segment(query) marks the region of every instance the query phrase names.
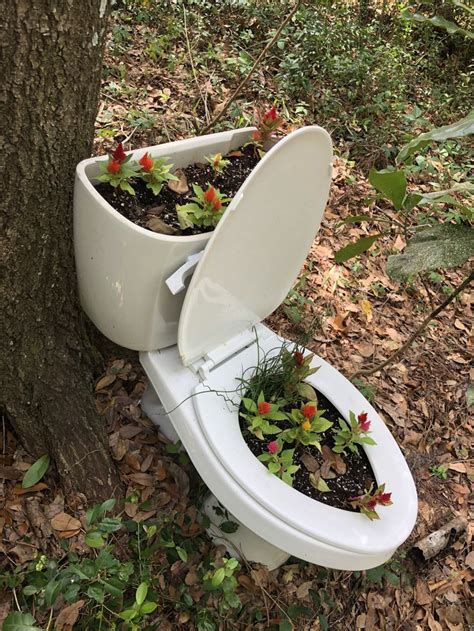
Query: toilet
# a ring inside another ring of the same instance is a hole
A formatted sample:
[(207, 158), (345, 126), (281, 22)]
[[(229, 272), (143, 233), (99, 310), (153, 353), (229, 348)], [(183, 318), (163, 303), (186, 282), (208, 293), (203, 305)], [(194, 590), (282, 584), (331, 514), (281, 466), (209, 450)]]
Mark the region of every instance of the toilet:
[[(398, 445), (373, 407), (345, 377), (320, 357), (315, 356), (311, 363), (320, 369), (307, 380), (331, 401), (347, 420), (350, 410), (368, 411), (375, 446), (367, 447), (366, 452), (378, 483), (392, 492), (393, 506), (377, 508), (381, 520), (372, 522), (362, 514), (334, 508), (316, 501), (295, 490), (268, 472), (247, 447), (239, 427), (239, 378), (247, 368), (257, 365), (259, 356), (269, 352), (277, 352), (285, 341), (260, 322), (283, 302), (299, 272), (318, 229), (327, 199), (331, 176), (332, 147), (329, 135), (319, 127), (307, 127), (291, 134), (270, 151), (245, 183), (213, 234), (195, 270), (186, 293), (179, 321), (177, 345), (161, 350), (140, 353), (140, 359), (153, 387), (143, 403), (144, 408), (172, 439), (178, 438), (214, 497), (207, 504), (213, 535), (250, 560), (260, 561), (273, 569), (292, 555), (310, 562), (337, 569), (360, 570), (377, 566), (388, 560), (409, 535), (415, 523), (417, 512), (417, 494), (411, 474)], [(241, 526), (233, 534), (219, 533), (219, 521), (211, 511), (220, 502)]]
[[(278, 479), (250, 452), (239, 429), (239, 378), (266, 353), (277, 353), (283, 344), (291, 345), (261, 322), (282, 303), (297, 277), (318, 230), (327, 200), (331, 177), (332, 145), (328, 133), (313, 125), (291, 133), (267, 153), (238, 192), (208, 242), (204, 251), (192, 260), (186, 260), (169, 278), (167, 284), (171, 293), (185, 293), (178, 324), (177, 345), (140, 352), (140, 360), (151, 383), (142, 400), (142, 408), (171, 440), (179, 440), (212, 494), (204, 504), (210, 520), (209, 534), (235, 554), (275, 569), (291, 556), (326, 567), (344, 570), (364, 570), (386, 562), (411, 533), (417, 514), (417, 495), (412, 476), (397, 443), (371, 404), (345, 377), (323, 359), (315, 355), (311, 364), (320, 369), (307, 380), (330, 400), (346, 420), (350, 411), (367, 411), (376, 445), (364, 448), (378, 483), (392, 493), (393, 506), (376, 508), (381, 520), (371, 521), (360, 513), (335, 508), (309, 498)], [(222, 512), (239, 526), (235, 532), (222, 532)]]

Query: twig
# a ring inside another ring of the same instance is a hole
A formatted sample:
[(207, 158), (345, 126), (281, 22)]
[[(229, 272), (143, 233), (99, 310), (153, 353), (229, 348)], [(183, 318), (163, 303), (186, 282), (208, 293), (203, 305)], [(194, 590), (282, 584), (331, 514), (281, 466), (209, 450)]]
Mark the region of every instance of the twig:
[(206, 120), (208, 123), (209, 117), (206, 98), (205, 100), (197, 75), (195, 67), (191, 48), (188, 33), (186, 11), (186, 9), (183, 5), (183, 10), (184, 26), (185, 36), (188, 52), (189, 57), (194, 79), (198, 89), (201, 99), (203, 102), (205, 112)]
[(280, 25), (272, 38), (263, 49), (255, 61), (249, 72), (229, 97), (220, 111), (206, 126), (201, 129), (200, 134), (202, 135), (210, 131), (223, 116), (226, 112), (231, 104), (244, 88), (267, 53), (273, 46), (276, 42), (282, 31), (292, 18), (300, 7), (304, 0), (297, 0), (296, 4)]
[(355, 372), (350, 378), (352, 380), (360, 376), (369, 376), (381, 370), (396, 359), (402, 355), (405, 351), (424, 330), (432, 319), (433, 319), (451, 303), (474, 279), (474, 272), (471, 272), (467, 278), (447, 297), (445, 301), (432, 311), (430, 313), (424, 320), (420, 326), (415, 330), (405, 343), (400, 347), (385, 360), (379, 364), (369, 369), (363, 369)]

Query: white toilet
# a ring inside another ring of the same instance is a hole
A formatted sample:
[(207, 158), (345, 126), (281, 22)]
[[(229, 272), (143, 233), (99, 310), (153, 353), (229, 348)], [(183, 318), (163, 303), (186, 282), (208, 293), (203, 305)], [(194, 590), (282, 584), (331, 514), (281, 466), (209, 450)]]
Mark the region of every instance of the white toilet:
[(180, 316), (177, 345), (163, 350), (141, 353), (140, 358), (152, 385), (169, 417), (158, 414), (153, 392), (148, 394), (149, 413), (166, 430), (167, 423), (172, 423), (171, 437), (179, 438), (201, 476), (214, 495), (243, 526), (231, 535), (222, 535), (248, 559), (261, 561), (273, 569), (291, 555), (328, 567), (351, 570), (372, 568), (388, 560), (409, 535), (415, 523), (417, 512), (417, 497), (413, 479), (400, 449), (373, 407), (347, 379), (321, 358), (315, 357), (312, 364), (321, 368), (308, 380), (335, 405), (347, 420), (350, 410), (368, 412), (376, 445), (365, 449), (377, 481), (392, 493), (393, 506), (378, 508), (381, 520), (372, 522), (361, 514), (330, 507), (303, 495), (274, 476), (251, 453), (241, 434), (238, 417), (239, 396), (235, 393), (244, 370), (257, 364), (259, 354), (279, 349), (284, 341), (260, 322), (283, 301), (299, 272), (319, 226), (327, 199), (331, 175), (332, 148), (328, 134), (319, 127), (309, 127), (293, 133), (275, 147), (258, 166), (239, 192), (238, 204), (226, 213), (211, 238), (189, 284)]
[[(143, 408), (171, 439), (180, 439), (201, 477), (214, 495), (207, 502), (212, 534), (223, 538), (230, 550), (254, 561), (262, 562), (272, 569), (285, 562), (289, 555), (331, 568), (349, 570), (369, 569), (388, 560), (409, 535), (415, 523), (417, 512), (417, 494), (408, 466), (394, 439), (372, 406), (348, 380), (321, 358), (314, 356), (313, 365), (321, 368), (307, 380), (327, 397), (347, 420), (350, 410), (368, 412), (373, 437), (377, 444), (365, 450), (378, 483), (392, 493), (393, 506), (377, 508), (381, 520), (373, 522), (360, 513), (337, 509), (315, 501), (287, 485), (269, 471), (249, 450), (239, 429), (239, 410), (238, 380), (246, 369), (256, 365), (262, 353), (278, 351), (284, 341), (261, 323), (284, 299), (301, 269), (319, 226), (327, 199), (331, 176), (332, 145), (329, 135), (320, 127), (307, 127), (292, 133), (270, 150), (238, 192), (210, 239), (189, 283), (179, 319), (177, 345), (159, 350), (140, 352), (140, 359), (152, 385), (142, 401)], [(218, 500), (241, 525), (235, 533), (225, 534), (219, 530), (220, 519), (213, 510)], [(172, 288), (184, 287), (190, 265), (186, 264), (174, 273), (168, 285)]]

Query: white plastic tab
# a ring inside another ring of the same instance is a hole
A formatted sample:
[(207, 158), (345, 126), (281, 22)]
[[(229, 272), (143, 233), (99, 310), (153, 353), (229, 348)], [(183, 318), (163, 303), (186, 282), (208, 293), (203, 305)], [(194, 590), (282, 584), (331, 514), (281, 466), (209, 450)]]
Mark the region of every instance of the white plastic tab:
[(187, 257), (186, 262), (182, 265), (165, 281), (168, 288), (173, 295), (175, 295), (185, 290), (185, 280), (192, 275), (203, 254), (204, 250)]

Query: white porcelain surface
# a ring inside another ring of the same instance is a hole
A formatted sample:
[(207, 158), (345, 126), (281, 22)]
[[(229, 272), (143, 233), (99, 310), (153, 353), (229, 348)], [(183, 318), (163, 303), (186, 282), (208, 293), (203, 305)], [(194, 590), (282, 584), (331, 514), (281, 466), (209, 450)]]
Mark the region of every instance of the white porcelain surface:
[[(373, 523), (362, 515), (330, 507), (306, 497), (270, 474), (248, 449), (238, 428), (237, 411), (223, 396), (208, 390), (216, 387), (231, 391), (235, 389), (235, 382), (245, 368), (256, 364), (256, 346), (249, 347), (211, 371), (209, 379), (203, 384), (193, 371), (183, 366), (176, 347), (150, 353), (141, 353), (140, 359), (165, 408), (169, 410), (176, 408), (169, 416), (185, 448), (205, 483), (224, 506), (253, 532), (276, 547), (302, 559), (328, 567), (351, 570), (372, 568), (387, 561), (408, 536), (415, 523), (417, 510), (416, 488), (404, 458), (389, 431), (368, 401), (339, 373), (320, 358), (315, 356), (312, 364), (323, 366), (311, 381), (347, 416), (349, 410), (366, 410), (374, 424), (374, 435), (378, 445), (366, 451), (378, 481), (387, 483), (387, 490), (393, 493), (394, 506), (378, 508), (381, 520)], [(260, 345), (269, 350), (278, 346), (282, 341), (264, 326), (257, 326)]]
[(279, 306), (295, 281), (318, 230), (327, 200), (331, 177), (332, 143), (329, 135), (321, 127), (313, 126), (300, 129), (290, 134), (271, 149), (259, 163), (236, 195), (213, 234), (190, 282), (183, 305), (178, 330), (178, 346), (184, 364), (189, 364), (263, 319)]
[[(102, 159), (93, 158), (83, 161), (77, 166), (74, 196), (74, 246), (80, 297), (84, 310), (100, 331), (117, 344), (136, 350), (154, 350), (176, 343), (178, 322), (185, 292), (174, 296), (165, 285), (166, 280), (190, 255), (202, 250), (210, 239), (211, 233), (184, 237), (161, 235), (137, 226), (114, 210), (95, 189), (93, 178), (99, 174), (98, 162)], [(248, 128), (190, 139), (132, 151), (137, 160), (148, 150), (153, 157), (169, 156), (176, 169), (203, 160), (205, 155), (218, 152), (226, 153), (243, 145), (250, 136), (252, 129)]]

